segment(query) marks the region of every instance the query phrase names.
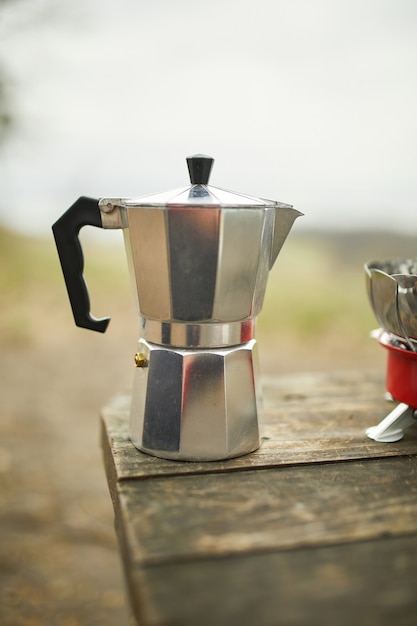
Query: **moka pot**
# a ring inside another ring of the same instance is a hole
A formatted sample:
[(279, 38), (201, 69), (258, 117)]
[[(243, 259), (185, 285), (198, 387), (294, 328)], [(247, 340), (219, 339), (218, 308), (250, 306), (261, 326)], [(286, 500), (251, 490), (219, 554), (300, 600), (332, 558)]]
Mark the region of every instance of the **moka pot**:
[(299, 212), (290, 205), (231, 192), (208, 185), (213, 159), (200, 154), (187, 159), (191, 185), (170, 192), (131, 199), (80, 197), (70, 209), (52, 226), (76, 325), (104, 333), (110, 318), (96, 319), (91, 315), (87, 288), (83, 278), (83, 257), (78, 235), (80, 228), (86, 225), (123, 229), (133, 293), (139, 317), (140, 337), (135, 359), (135, 369), (130, 418), (130, 435), (135, 446), (144, 452), (167, 459), (202, 461), (225, 459), (249, 453), (259, 446), (257, 400), (259, 396), (255, 332), (255, 321), (262, 307), (269, 272)]

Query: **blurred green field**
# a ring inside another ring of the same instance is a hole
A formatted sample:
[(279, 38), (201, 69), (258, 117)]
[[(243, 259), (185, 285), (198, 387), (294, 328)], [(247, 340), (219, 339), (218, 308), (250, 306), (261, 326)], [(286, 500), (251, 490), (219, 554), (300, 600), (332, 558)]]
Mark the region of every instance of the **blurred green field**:
[[(365, 285), (364, 264), (368, 260), (416, 256), (416, 244), (414, 238), (394, 233), (377, 232), (307, 233), (293, 233), (286, 243), (271, 273), (262, 314), (259, 319), (258, 334), (260, 342), (282, 346), (285, 362), (282, 367), (287, 370), (385, 366), (385, 356), (377, 344), (369, 338), (370, 331), (378, 326), (368, 301)], [(280, 356), (276, 356), (275, 363), (280, 364)]]
[[(346, 352), (367, 350), (369, 331), (377, 325), (366, 297), (363, 268), (364, 262), (372, 258), (389, 258), (413, 255), (414, 243), (412, 238), (383, 233), (294, 233), (287, 240), (271, 272), (263, 309), (258, 321), (258, 336), (264, 350), (289, 345), (292, 354), (301, 349), (301, 354), (314, 352), (318, 360), (333, 346)], [(44, 239), (26, 236), (0, 229), (0, 295), (1, 309), (0, 336), (3, 343), (16, 346), (42, 338), (48, 333), (63, 332), (72, 321), (62, 275), (52, 237)], [(121, 233), (105, 233), (100, 244), (84, 235), (85, 274), (90, 293), (93, 313), (98, 316), (107, 314), (128, 316), (134, 325), (134, 315)], [(346, 357), (335, 354), (335, 360)]]
[(259, 324), (261, 332), (277, 332), (277, 323), (280, 328), (280, 334), (285, 328), (289, 334), (299, 337), (300, 341), (315, 341), (320, 337), (336, 330), (345, 333), (364, 335), (373, 322), (365, 294), (362, 262), (356, 258), (350, 264), (338, 257), (330, 247), (313, 236), (305, 237), (297, 236), (288, 242), (271, 273), (265, 300), (264, 310)]
[[(0, 337), (5, 343), (17, 345), (34, 341), (48, 333), (65, 329), (63, 325), (71, 322), (70, 309), (62, 274), (52, 235), (48, 238), (31, 237), (0, 229), (0, 304), (2, 312), (0, 320)], [(94, 305), (100, 306), (101, 301), (110, 308), (114, 300), (130, 304), (129, 285), (122, 243), (105, 245), (92, 244), (88, 239), (83, 238), (83, 245), (85, 252), (85, 273)]]

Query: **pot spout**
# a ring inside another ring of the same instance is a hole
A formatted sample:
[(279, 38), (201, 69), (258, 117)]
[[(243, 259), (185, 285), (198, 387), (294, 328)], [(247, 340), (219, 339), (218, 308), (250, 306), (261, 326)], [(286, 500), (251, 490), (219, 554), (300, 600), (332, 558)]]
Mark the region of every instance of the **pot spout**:
[(291, 205), (281, 204), (275, 208), (275, 216), (273, 238), (270, 257), (269, 269), (271, 269), (289, 233), (296, 218), (304, 214), (295, 209)]

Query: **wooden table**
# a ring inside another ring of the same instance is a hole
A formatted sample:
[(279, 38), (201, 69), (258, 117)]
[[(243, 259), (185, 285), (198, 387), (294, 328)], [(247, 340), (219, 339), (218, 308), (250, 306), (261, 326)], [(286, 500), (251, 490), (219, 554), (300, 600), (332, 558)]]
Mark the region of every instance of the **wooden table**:
[(138, 452), (128, 440), (129, 396), (119, 396), (102, 411), (103, 443), (106, 472), (115, 510), (116, 525), (134, 614), (139, 624), (191, 626), (356, 625), (417, 625), (417, 427), (408, 429), (403, 440), (392, 444), (376, 443), (365, 436), (366, 428), (379, 422), (394, 406), (384, 399), (383, 374), (370, 372), (321, 373), (263, 380), (264, 402), (260, 423), (262, 440), (261, 450), (247, 456), (223, 462), (183, 463), (158, 459)]

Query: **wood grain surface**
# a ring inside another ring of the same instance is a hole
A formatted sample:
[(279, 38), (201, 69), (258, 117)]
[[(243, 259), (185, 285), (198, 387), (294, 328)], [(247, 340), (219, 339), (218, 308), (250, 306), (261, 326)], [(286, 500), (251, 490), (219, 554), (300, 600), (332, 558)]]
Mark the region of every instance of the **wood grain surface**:
[(128, 419), (130, 404), (130, 395), (118, 395), (102, 411), (103, 433), (103, 447), (107, 451), (106, 458), (109, 472), (113, 472), (115, 480), (146, 478), (150, 476), (224, 472), (285, 465), (404, 455), (415, 452), (417, 437), (417, 429), (409, 429), (401, 442), (389, 445), (372, 441), (365, 434), (366, 429), (377, 423), (390, 412), (395, 405), (385, 399), (384, 382), (382, 376), (371, 372), (347, 372), (293, 376), (265, 380), (263, 386), (263, 406), (260, 411), (261, 447), (255, 453), (226, 461), (203, 463), (188, 463), (160, 459), (138, 452), (130, 441), (128, 431)]
[[(417, 537), (407, 537), (306, 549), (256, 554), (217, 561), (184, 562), (180, 568), (173, 564), (144, 568), (134, 587), (133, 604), (136, 615), (144, 619), (144, 623), (174, 626), (250, 626), (382, 626), (415, 626), (417, 606), (416, 582), (417, 578)], [(138, 587), (145, 592), (138, 597)]]
[(392, 445), (373, 442), (365, 436), (365, 429), (381, 420), (394, 406), (384, 398), (384, 381), (378, 374), (360, 371), (296, 376), (265, 381), (261, 425), (262, 445), (259, 451), (238, 459), (212, 463), (186, 463), (167, 461), (142, 454), (133, 447), (128, 438), (129, 396), (118, 396), (103, 412), (103, 448), (107, 475), (115, 509), (116, 525), (133, 609), (138, 623), (168, 625), (245, 625), (392, 624), (414, 624), (417, 605), (417, 429), (409, 428), (404, 439)]

